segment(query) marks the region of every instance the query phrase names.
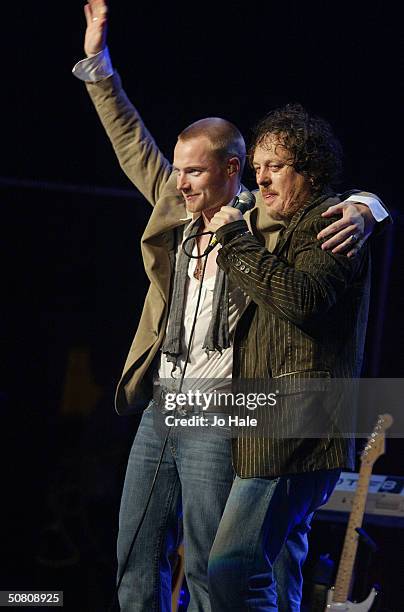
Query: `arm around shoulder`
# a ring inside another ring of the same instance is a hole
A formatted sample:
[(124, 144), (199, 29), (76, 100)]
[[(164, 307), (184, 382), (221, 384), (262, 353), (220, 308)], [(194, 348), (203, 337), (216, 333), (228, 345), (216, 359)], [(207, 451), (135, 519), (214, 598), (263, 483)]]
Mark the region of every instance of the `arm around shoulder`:
[(300, 223), (292, 233), (288, 260), (271, 253), (251, 234), (237, 236), (222, 248), (217, 259), (219, 266), (228, 274), (230, 279), (242, 289), (261, 307), (275, 311), (281, 316), (302, 327), (309, 325), (332, 308), (340, 297), (361, 272), (366, 264), (368, 256), (367, 247), (363, 248), (357, 257), (350, 258), (322, 250), (316, 236), (330, 221), (318, 216)]

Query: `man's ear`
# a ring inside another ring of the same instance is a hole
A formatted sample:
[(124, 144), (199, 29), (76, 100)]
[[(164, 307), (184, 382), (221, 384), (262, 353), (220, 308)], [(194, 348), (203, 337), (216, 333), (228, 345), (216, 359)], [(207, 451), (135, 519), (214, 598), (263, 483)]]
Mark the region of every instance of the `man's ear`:
[(240, 170), (240, 161), (237, 157), (233, 157), (228, 160), (227, 171), (229, 176), (231, 176), (235, 174), (239, 174)]

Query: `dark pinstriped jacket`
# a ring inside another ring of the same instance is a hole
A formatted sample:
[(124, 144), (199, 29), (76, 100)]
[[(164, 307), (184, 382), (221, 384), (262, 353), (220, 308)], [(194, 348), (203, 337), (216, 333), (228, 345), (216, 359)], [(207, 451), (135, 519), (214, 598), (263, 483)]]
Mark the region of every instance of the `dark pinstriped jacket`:
[[(233, 281), (253, 299), (238, 323), (235, 337), (233, 375), (236, 379), (275, 380), (292, 385), (303, 378), (354, 378), (360, 376), (367, 321), (370, 284), (370, 257), (366, 246), (356, 258), (348, 258), (322, 250), (316, 235), (331, 221), (321, 217), (322, 212), (340, 200), (336, 197), (323, 196), (296, 213), (287, 227), (281, 233), (274, 252), (270, 253), (252, 234), (232, 236), (219, 252), (217, 262)], [(294, 419), (301, 419), (301, 398), (281, 404), (273, 410), (260, 411), (259, 434), (251, 435), (250, 428), (233, 441), (233, 459), (236, 472), (240, 477), (272, 476), (323, 469), (353, 468), (354, 444), (352, 440), (337, 435), (334, 424), (338, 418), (327, 421), (329, 428), (322, 437), (291, 437)], [(221, 228), (224, 234), (231, 226)], [(303, 401), (310, 402), (310, 393)]]

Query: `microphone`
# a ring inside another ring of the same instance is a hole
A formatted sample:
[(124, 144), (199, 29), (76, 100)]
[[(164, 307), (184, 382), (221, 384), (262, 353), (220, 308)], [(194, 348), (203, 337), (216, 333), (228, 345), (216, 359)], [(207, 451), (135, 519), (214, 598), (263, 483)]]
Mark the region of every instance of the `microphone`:
[(253, 208), (255, 205), (256, 200), (254, 194), (248, 190), (244, 190), (236, 197), (232, 205), (236, 209), (240, 210), (243, 215), (249, 210)]
[[(247, 190), (243, 190), (239, 195), (235, 197), (231, 205), (233, 207), (239, 210), (244, 215), (248, 210), (252, 209), (255, 205), (255, 198), (254, 194)], [(203, 255), (209, 254), (217, 244), (218, 240), (215, 233), (211, 238), (209, 243), (204, 252)]]

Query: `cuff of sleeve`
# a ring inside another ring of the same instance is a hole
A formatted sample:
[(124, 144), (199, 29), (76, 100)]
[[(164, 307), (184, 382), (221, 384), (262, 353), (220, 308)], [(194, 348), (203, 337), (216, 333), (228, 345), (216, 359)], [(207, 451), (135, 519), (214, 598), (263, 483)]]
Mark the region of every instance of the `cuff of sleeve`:
[(377, 222), (381, 222), (388, 217), (388, 213), (383, 206), (380, 201), (375, 198), (367, 196), (356, 195), (352, 195), (344, 201), (349, 201), (361, 203), (367, 206), (370, 210), (374, 218)]
[(106, 46), (104, 49), (95, 55), (79, 61), (73, 68), (72, 73), (79, 79), (86, 82), (92, 82), (94, 83), (109, 77), (114, 73), (108, 49)]
[(227, 224), (220, 227), (215, 233), (218, 241), (223, 245), (228, 243), (231, 240), (237, 236), (242, 234), (248, 231), (248, 226), (245, 220), (239, 220)]

